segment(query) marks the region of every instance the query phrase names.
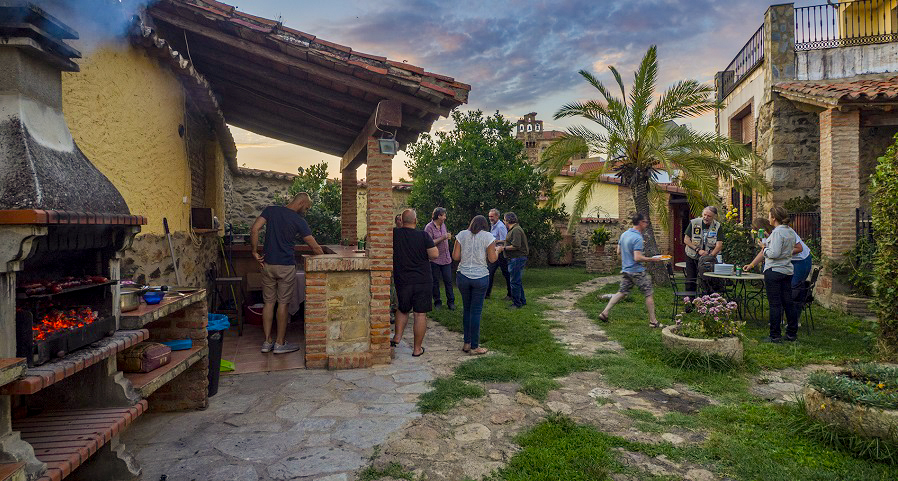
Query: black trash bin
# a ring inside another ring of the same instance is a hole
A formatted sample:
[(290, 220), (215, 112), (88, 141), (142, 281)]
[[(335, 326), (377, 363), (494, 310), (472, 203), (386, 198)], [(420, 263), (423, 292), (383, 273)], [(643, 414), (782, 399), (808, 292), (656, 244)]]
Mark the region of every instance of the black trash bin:
[(208, 334), (209, 361), (208, 378), (208, 396), (211, 397), (217, 393), (218, 389), (220, 374), (220, 369), (225, 331), (231, 326), (227, 316), (222, 314), (208, 314), (208, 324), (207, 328)]

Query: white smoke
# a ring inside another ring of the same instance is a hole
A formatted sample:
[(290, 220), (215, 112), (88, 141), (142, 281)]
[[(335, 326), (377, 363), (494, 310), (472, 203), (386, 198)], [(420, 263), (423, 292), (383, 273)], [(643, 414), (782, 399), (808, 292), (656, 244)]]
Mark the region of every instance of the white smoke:
[(128, 34), (135, 24), (137, 16), (140, 12), (158, 0), (32, 0), (27, 2), (41, 8), (61, 22), (78, 32), (79, 39), (66, 41), (85, 56), (94, 50), (105, 45), (122, 45), (126, 40)]

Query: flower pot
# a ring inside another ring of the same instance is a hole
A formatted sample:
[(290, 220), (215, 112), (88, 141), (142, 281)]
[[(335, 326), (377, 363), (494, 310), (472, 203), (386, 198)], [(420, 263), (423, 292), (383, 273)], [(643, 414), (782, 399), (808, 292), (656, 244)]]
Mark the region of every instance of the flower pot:
[(877, 438), (898, 443), (898, 410), (890, 410), (836, 400), (827, 396), (813, 388), (808, 387), (803, 391), (805, 408), (808, 415), (820, 422), (831, 425), (835, 425), (860, 436), (870, 438)]
[(743, 358), (743, 347), (742, 340), (738, 337), (729, 337), (714, 339), (705, 339), (684, 337), (677, 334), (678, 326), (667, 326), (662, 331), (662, 343), (667, 349), (676, 350), (685, 350), (700, 354), (721, 356), (737, 362), (742, 362)]

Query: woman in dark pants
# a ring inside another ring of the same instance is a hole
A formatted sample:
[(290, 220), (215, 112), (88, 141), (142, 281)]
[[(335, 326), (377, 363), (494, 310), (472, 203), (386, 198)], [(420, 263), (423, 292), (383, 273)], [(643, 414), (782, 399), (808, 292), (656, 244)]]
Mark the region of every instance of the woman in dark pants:
[(489, 275), (488, 264), (497, 261), (497, 253), (495, 247), (496, 240), (489, 230), (489, 225), (485, 217), (478, 215), (472, 221), (468, 229), (458, 233), (452, 256), (453, 260), (459, 261), (458, 272), (456, 278), (463, 302), (463, 325), (464, 343), (462, 351), (477, 355), (485, 354), (489, 351), (479, 345), (480, 324), (485, 295), (489, 281)]
[[(791, 261), (797, 238), (794, 231), (788, 226), (790, 219), (786, 210), (781, 207), (774, 207), (770, 209), (769, 220), (774, 228), (767, 240), (763, 251), (765, 286), (769, 307), (770, 336), (765, 341), (779, 343), (783, 340), (781, 330), (782, 316), (784, 312), (787, 318), (786, 341), (797, 341), (798, 319), (793, 304), (791, 285), (794, 269)], [(743, 267), (746, 271), (750, 271), (757, 264), (753, 262)]]

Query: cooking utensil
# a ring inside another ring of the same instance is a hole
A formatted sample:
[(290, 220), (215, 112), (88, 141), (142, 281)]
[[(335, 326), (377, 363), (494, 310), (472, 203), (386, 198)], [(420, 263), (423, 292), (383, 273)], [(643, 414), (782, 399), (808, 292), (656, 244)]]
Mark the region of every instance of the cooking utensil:
[(178, 285), (183, 285), (183, 283), (178, 269), (177, 260), (175, 254), (167, 220), (164, 216), (163, 221), (165, 235), (169, 246), (172, 260), (173, 267)]
[(142, 295), (146, 292), (147, 288), (126, 288), (124, 287), (120, 289), (120, 308), (121, 312), (127, 312), (135, 310), (139, 307), (139, 302)]

